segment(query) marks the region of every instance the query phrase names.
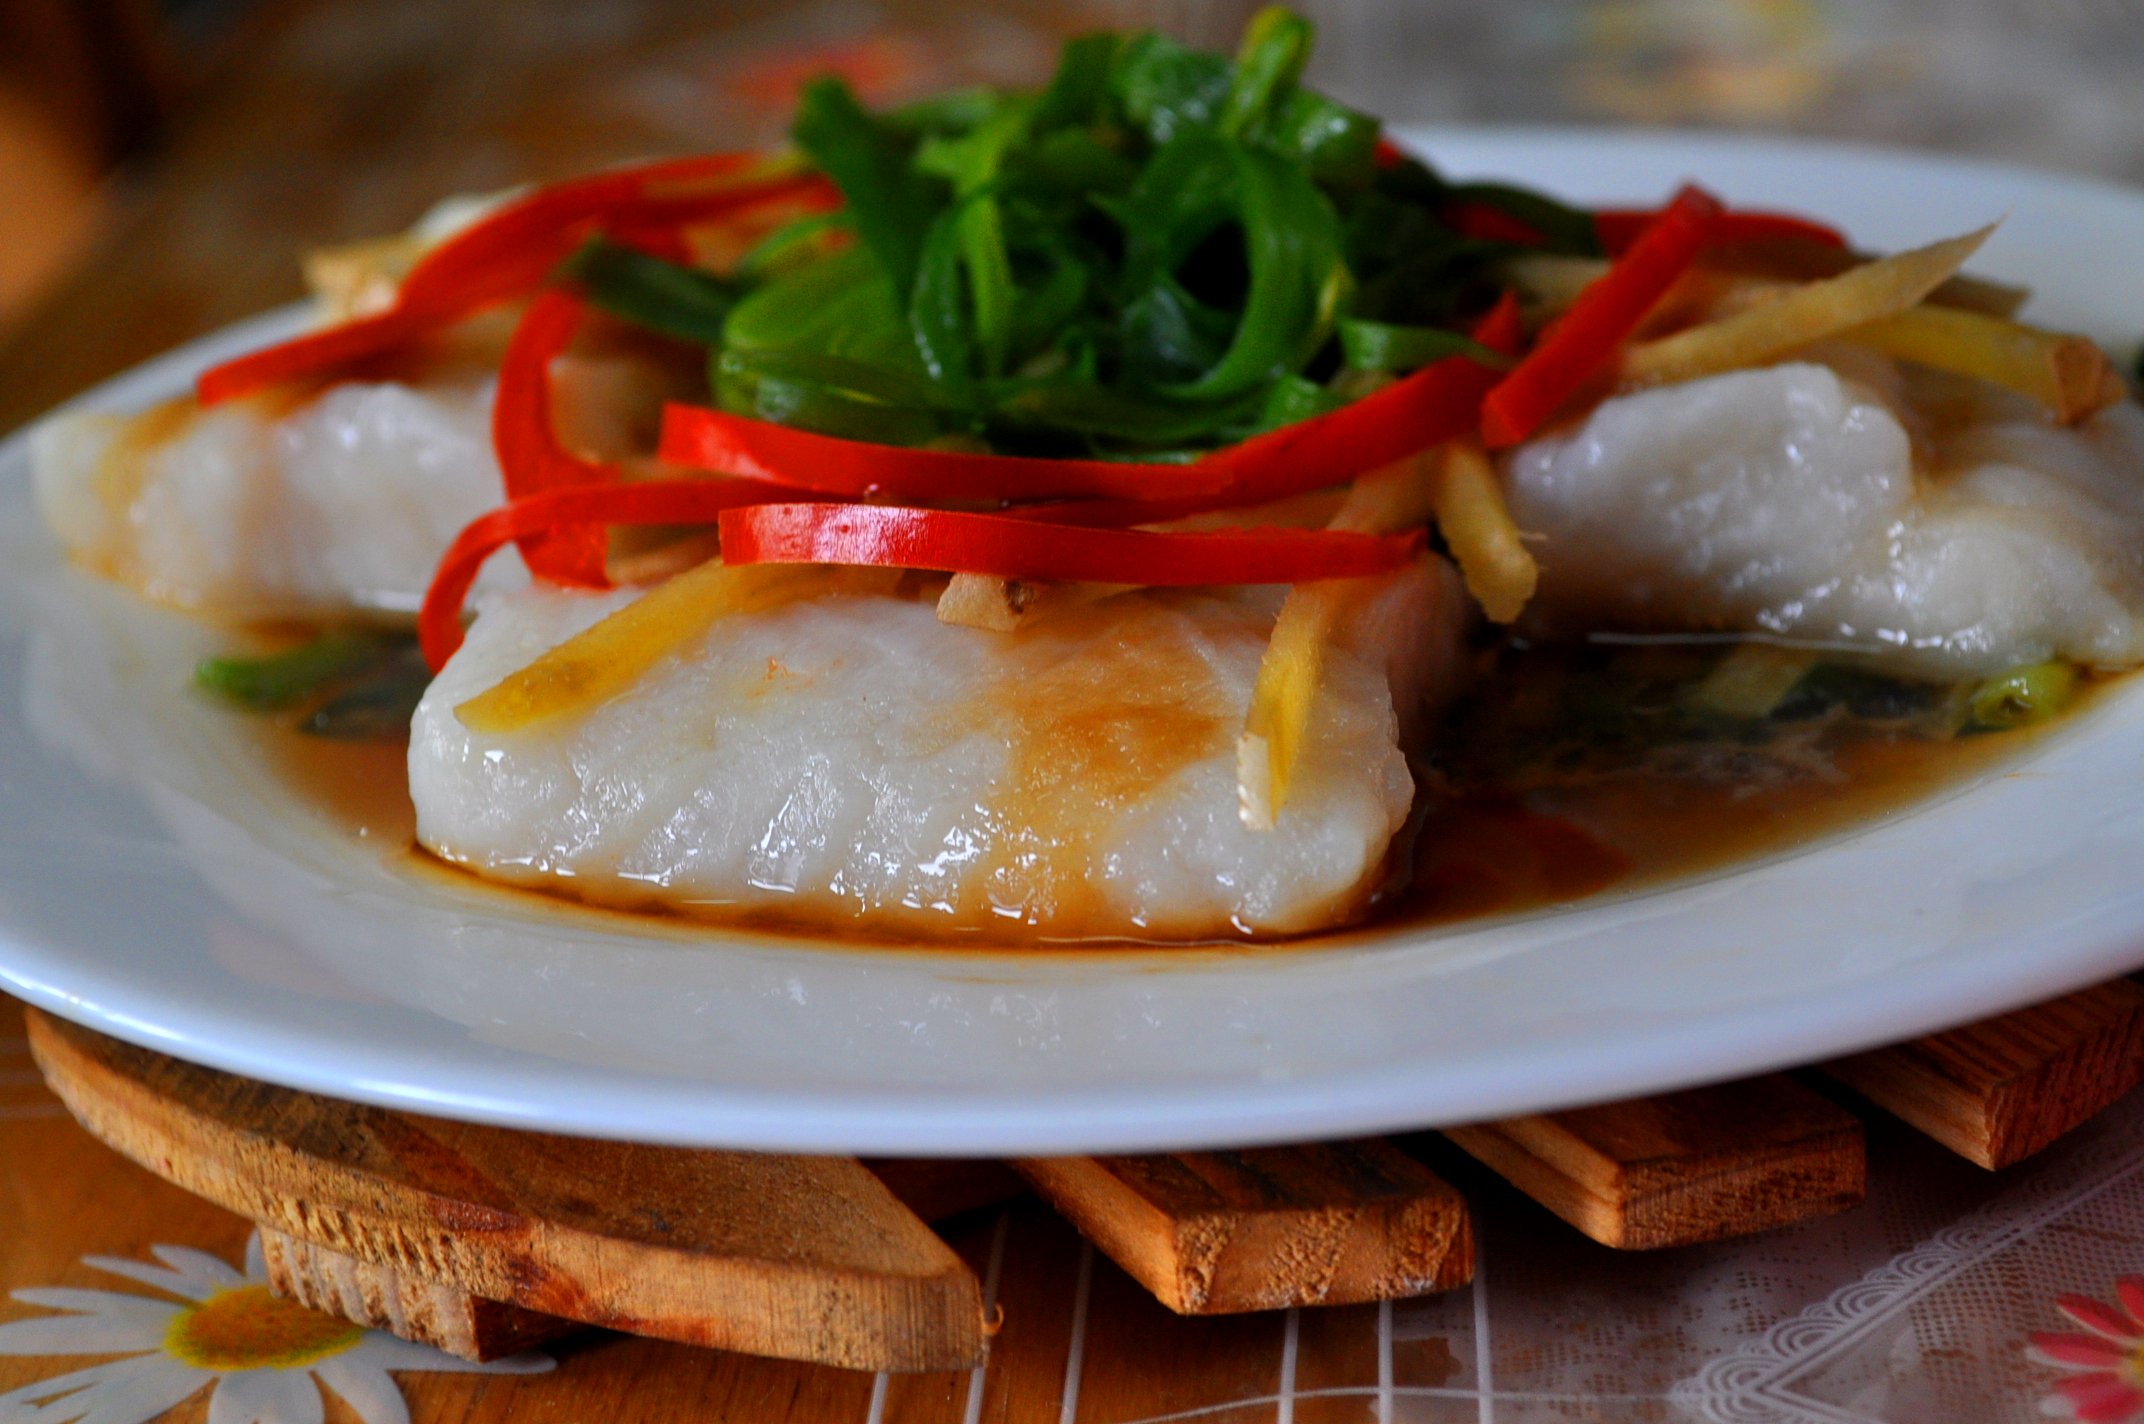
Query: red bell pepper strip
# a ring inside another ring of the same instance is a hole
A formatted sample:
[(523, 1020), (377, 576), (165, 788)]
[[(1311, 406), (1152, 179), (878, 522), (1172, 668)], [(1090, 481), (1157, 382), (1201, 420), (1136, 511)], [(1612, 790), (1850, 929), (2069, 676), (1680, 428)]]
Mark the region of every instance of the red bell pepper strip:
[(1489, 203), (1467, 202), (1448, 205), (1442, 213), (1444, 222), (1461, 236), (1478, 240), (1504, 242), (1527, 246), (1539, 246), (1545, 241), (1543, 233)]
[[(1422, 548), (1423, 535), (1379, 536), (1285, 529), (1178, 534), (1054, 527), (1009, 516), (885, 506), (788, 502), (808, 492), (752, 481), (683, 479), (556, 489), (527, 496), (477, 518), (458, 535), (437, 568), (418, 617), (419, 644), (430, 667), (440, 670), (462, 643), (461, 610), (484, 562), (507, 544), (572, 527), (720, 523), (725, 560), (732, 563), (803, 562), (870, 564), (988, 573), (1009, 577), (1080, 579), (1161, 586), (1292, 581), (1376, 574), (1400, 566)], [(740, 523), (731, 516), (769, 510), (768, 518)]]
[[(1025, 518), (1054, 524), (1113, 527), (1162, 522), (1198, 513), (1263, 504), (1339, 483), (1474, 431), (1483, 397), (1502, 373), (1463, 355), (1435, 362), (1336, 411), (1258, 435), (1204, 457), (1198, 464), (1220, 467), (1228, 475), (1228, 486), (1217, 496), (1159, 501), (1095, 500), (1047, 504), (1018, 512)], [(1472, 337), (1492, 350), (1513, 355), (1523, 336), (1517, 300), (1509, 291), (1474, 327)]]
[[(400, 301), (416, 309), (467, 312), (470, 300), (493, 301), (521, 294), (540, 284), (594, 229), (664, 229), (716, 219), (772, 201), (802, 201), (818, 209), (839, 205), (838, 190), (817, 175), (789, 175), (695, 191), (631, 191), (616, 183), (593, 187), (608, 175), (598, 175), (585, 190), (569, 183), (546, 189), (491, 219), (481, 221), (432, 250), (411, 271), (400, 289)], [(554, 196), (572, 200), (549, 203), (539, 201)]]
[[(472, 285), (483, 285), (486, 276), (531, 254), (553, 248), (561, 235), (591, 221), (615, 217), (621, 209), (648, 201), (658, 187), (728, 179), (755, 161), (758, 155), (737, 152), (663, 161), (610, 170), (544, 186), (504, 204), (430, 250), (414, 266), (400, 287), (401, 302), (417, 308), (452, 307), (465, 301)], [(667, 197), (672, 204), (686, 193), (673, 190)], [(704, 190), (693, 196), (710, 197)], [(727, 186), (719, 194), (735, 192)]]
[[(1800, 215), (1773, 212), (1725, 210), (1716, 217), (1709, 241), (1718, 245), (1790, 239), (1843, 248), (1847, 240), (1837, 229)], [(1463, 237), (1538, 247), (1546, 240), (1536, 229), (1498, 208), (1485, 203), (1471, 202), (1450, 205), (1443, 213), (1445, 222)], [(1650, 223), (1662, 214), (1658, 209), (1601, 209), (1592, 214), (1595, 233), (1603, 252), (1612, 257), (1625, 252)]]
[[(588, 309), (578, 296), (554, 289), (539, 296), (526, 311), (511, 337), (503, 360), (493, 407), (493, 442), (510, 502), (551, 489), (616, 483), (615, 468), (577, 456), (563, 447), (557, 438), (551, 394), (551, 361), (569, 346)], [(550, 581), (584, 587), (608, 587), (605, 565), (607, 542), (600, 528), (584, 525), (524, 536), (520, 550), (532, 573)]]
[[(1715, 216), (1708, 241), (1717, 245), (1790, 239), (1843, 248), (1847, 245), (1843, 234), (1831, 226), (1797, 215), (1775, 212), (1726, 210)], [(1651, 222), (1661, 216), (1660, 210), (1632, 209), (1601, 209), (1594, 214), (1595, 231), (1604, 252), (1613, 257), (1628, 250)]]
[(748, 481), (681, 479), (554, 489), (520, 498), (475, 520), (459, 534), (442, 559), (429, 586), (418, 619), (419, 644), (429, 665), (437, 672), (462, 644), (461, 614), (469, 592), (485, 562), (505, 545), (570, 528), (598, 529), (611, 525), (687, 525), (712, 523), (722, 511), (741, 504), (799, 497), (803, 492)]
[[(886, 513), (877, 528), (884, 551), (890, 521), (910, 530), (902, 565), (1154, 585), (1287, 581), (1380, 572), (1397, 566), (1420, 541), (1288, 529), (1159, 535), (1110, 528), (1265, 502), (1340, 481), (1468, 432), (1495, 371), (1462, 356), (1431, 365), (1346, 408), (1215, 453), (1190, 469), (1219, 472), (1225, 483), (1216, 493), (1158, 500), (1092, 499), (1040, 505), (998, 516), (872, 506), (784, 504), (782, 508), (858, 512), (852, 529)], [(460, 644), (460, 610), (484, 560), (507, 542), (565, 540), (561, 547), (600, 560), (602, 525), (703, 523), (720, 511), (793, 499), (814, 492), (756, 480), (668, 480), (616, 485), (605, 467), (558, 452), (549, 421), (547, 366), (581, 319), (579, 299), (555, 292), (538, 300), (516, 333), (495, 412), (503, 464), (519, 497), (466, 528), (440, 564), (419, 620), (426, 658), (436, 670)], [(791, 516), (786, 535), (779, 520), (725, 539), (725, 556), (737, 563), (751, 561), (744, 548), (829, 537), (810, 533), (831, 515)], [(1516, 300), (1508, 293), (1474, 329), (1473, 337), (1496, 351), (1514, 351), (1521, 335)], [(950, 565), (932, 553), (961, 555), (966, 562)]]
[(672, 404), (665, 408), (658, 456), (664, 463), (786, 484), (824, 494), (926, 501), (1005, 501), (1099, 497), (1141, 501), (1216, 494), (1228, 482), (1228, 472), (1210, 463), (1156, 464), (1010, 456), (893, 446), (833, 437), (700, 407)]
[(1295, 529), (1246, 529), (1191, 533), (1161, 533), (1048, 525), (1017, 517), (899, 506), (809, 503), (761, 503), (725, 510), (718, 519), (724, 559), (730, 564), (813, 563), (899, 567), (1010, 577), (1169, 586), (1294, 582), (1376, 574), (1400, 567), (1423, 548), (1424, 533), (1382, 536)]
[[(1468, 356), (1455, 356), (1433, 363), (1338, 410), (1261, 434), (1208, 457), (1230, 470), (1232, 498), (1260, 502), (1335, 484), (1470, 432), (1484, 394), (1503, 373)], [(1503, 355), (1515, 355), (1523, 333), (1516, 297), (1507, 291), (1473, 328), (1473, 340)]]
[(1720, 210), (1717, 200), (1696, 186), (1686, 186), (1607, 272), (1585, 288), (1562, 319), (1546, 331), (1530, 353), (1489, 392), (1482, 405), (1482, 433), (1485, 444), (1497, 449), (1523, 441), (1612, 359), (1615, 352), (1665, 292), (1691, 266), (1712, 234), (1712, 221)]
[(538, 288), (564, 258), (596, 228), (614, 225), (645, 237), (651, 229), (709, 220), (764, 202), (791, 199), (830, 204), (839, 200), (828, 183), (815, 175), (791, 175), (758, 182), (735, 182), (713, 189), (667, 191), (665, 186), (719, 180), (757, 160), (756, 154), (729, 154), (644, 165), (550, 186), (505, 205), (429, 251), (402, 281), (394, 304), (382, 312), (295, 338), (212, 367), (197, 378), (196, 393), (209, 406), (288, 381), (321, 377), (363, 359), (392, 351), (438, 328)]
[(196, 397), (203, 406), (215, 405), (281, 383), (344, 368), (406, 344), (422, 333), (426, 325), (398, 306), (322, 329), (222, 362), (202, 372), (196, 379)]
[[(664, 463), (780, 482), (829, 494), (919, 500), (1062, 500), (1019, 513), (1050, 522), (1102, 527), (1161, 522), (1195, 513), (1260, 504), (1339, 482), (1469, 432), (1478, 416), (1479, 400), (1500, 374), (1466, 357), (1453, 357), (1423, 369), (1338, 411), (1260, 435), (1182, 466), (1030, 458), (934, 451), (833, 438), (697, 407), (666, 407), (660, 455)], [(1494, 350), (1515, 353), (1521, 334), (1516, 300), (1508, 293), (1476, 327), (1474, 338)]]
[(1477, 320), (1470, 334), (1475, 341), (1505, 356), (1516, 356), (1525, 334), (1519, 301), (1515, 293), (1506, 289), (1490, 309)]

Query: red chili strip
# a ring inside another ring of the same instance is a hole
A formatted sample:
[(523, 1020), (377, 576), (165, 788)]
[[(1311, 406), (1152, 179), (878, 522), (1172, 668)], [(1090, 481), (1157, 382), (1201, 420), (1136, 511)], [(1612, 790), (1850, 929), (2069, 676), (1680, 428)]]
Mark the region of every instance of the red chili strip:
[[(1099, 498), (1038, 505), (1015, 514), (985, 515), (884, 506), (786, 503), (815, 490), (751, 479), (611, 483), (608, 468), (559, 451), (549, 415), (548, 361), (570, 341), (584, 309), (570, 294), (550, 293), (531, 306), (512, 342), (495, 412), (496, 438), (515, 500), (465, 528), (438, 568), (419, 621), (426, 657), (436, 670), (460, 644), (460, 610), (484, 560), (511, 541), (571, 551), (570, 567), (599, 579), (602, 525), (704, 523), (719, 513), (755, 506), (792, 511), (750, 524), (724, 520), (725, 556), (732, 562), (875, 562), (1013, 577), (1080, 579), (1161, 586), (1292, 581), (1373, 574), (1394, 568), (1420, 546), (1420, 535), (1387, 537), (1282, 529), (1151, 535), (1108, 526), (1162, 521), (1201, 511), (1250, 505), (1329, 485), (1467, 433), (1497, 372), (1462, 356), (1435, 363), (1342, 410), (1232, 446), (1191, 467), (1158, 467), (1178, 479), (1187, 468), (1223, 480), (1213, 493), (1151, 500)], [(1474, 338), (1498, 351), (1515, 351), (1521, 336), (1516, 300), (1508, 292), (1474, 330)], [(903, 451), (941, 461), (945, 452)]]
[(519, 198), (510, 200), (430, 250), (414, 266), (401, 286), (402, 303), (416, 307), (459, 306), (473, 281), (536, 246), (547, 246), (563, 230), (615, 214), (621, 208), (647, 197), (653, 187), (727, 179), (760, 158), (744, 151), (661, 161), (609, 170), (543, 186)]
[(537, 286), (593, 232), (597, 230), (671, 228), (717, 219), (772, 201), (802, 201), (815, 208), (838, 205), (838, 190), (816, 175), (795, 175), (698, 192), (668, 194), (620, 193), (598, 202), (601, 192), (582, 195), (578, 202), (547, 207), (532, 220), (500, 230), (482, 222), (438, 246), (414, 267), (400, 289), (400, 302), (415, 309), (466, 314), (472, 301), (488, 302), (518, 295)]
[[(1230, 471), (1232, 501), (1261, 502), (1335, 484), (1471, 432), (1484, 395), (1504, 373), (1464, 355), (1440, 360), (1335, 411), (1258, 435), (1208, 457)], [(1515, 355), (1523, 333), (1516, 296), (1507, 291), (1473, 328), (1472, 339), (1503, 355)]]
[(1384, 536), (1291, 529), (1247, 529), (1189, 533), (1162, 533), (1045, 525), (1012, 516), (881, 505), (764, 503), (725, 510), (718, 520), (725, 560), (731, 564), (792, 563), (886, 566), (1036, 579), (1077, 580), (1170, 587), (1250, 583), (1283, 583), (1378, 574), (1401, 566), (1423, 548), (1424, 533)]
[[(1058, 525), (1114, 527), (1163, 522), (1195, 514), (1265, 504), (1347, 480), (1472, 432), (1479, 419), (1482, 399), (1503, 373), (1465, 356), (1455, 356), (1433, 363), (1336, 411), (1274, 430), (1210, 454), (1198, 464), (1218, 466), (1228, 474), (1228, 486), (1216, 496), (1156, 501), (1094, 500), (1045, 504), (1019, 512), (1022, 518)], [(1473, 328), (1472, 338), (1498, 353), (1515, 354), (1524, 336), (1517, 300), (1509, 291)]]
[[(607, 464), (582, 458), (565, 449), (557, 438), (551, 391), (551, 362), (568, 347), (587, 313), (586, 304), (577, 296), (553, 289), (536, 298), (518, 323), (505, 352), (493, 407), (493, 442), (510, 502), (553, 489), (616, 483), (617, 471)], [(533, 574), (554, 582), (593, 588), (608, 587), (605, 565), (607, 542), (600, 527), (581, 526), (530, 534), (521, 540), (521, 552)]]
[(398, 306), (384, 311), (315, 331), (212, 366), (196, 379), (196, 396), (204, 407), (234, 399), (280, 383), (345, 367), (410, 342), (429, 325)]
[(1545, 236), (1534, 227), (1487, 203), (1466, 202), (1449, 205), (1441, 215), (1445, 223), (1460, 235), (1471, 239), (1537, 246), (1545, 242)]
[[(1096, 528), (1162, 522), (1195, 513), (1261, 504), (1340, 482), (1470, 432), (1478, 417), (1480, 400), (1501, 374), (1467, 357), (1439, 361), (1335, 412), (1254, 437), (1185, 466), (1043, 459), (921, 450), (833, 438), (697, 407), (667, 407), (659, 455), (667, 463), (784, 483), (825, 493), (921, 500), (1061, 500), (1019, 512), (1022, 518)], [(1516, 298), (1507, 293), (1473, 331), (1474, 338), (1497, 352), (1515, 353), (1522, 335)]]
[(1482, 406), (1482, 439), (1492, 449), (1524, 441), (1608, 361), (1669, 287), (1691, 266), (1712, 234), (1712, 222), (1720, 210), (1717, 200), (1696, 186), (1686, 186), (1600, 278), (1587, 286), (1561, 320), (1547, 330), (1526, 358), (1489, 392)]
[[(1718, 245), (1790, 239), (1843, 248), (1848, 244), (1843, 233), (1829, 225), (1794, 214), (1748, 210), (1726, 210), (1715, 216), (1708, 241)], [(1594, 214), (1596, 235), (1607, 255), (1618, 256), (1631, 247), (1649, 224), (1662, 215), (1659, 210), (1633, 209), (1603, 209)]]
[(436, 673), (462, 643), (461, 614), (469, 592), (486, 560), (506, 545), (568, 528), (599, 530), (605, 526), (711, 524), (722, 511), (744, 504), (796, 497), (804, 492), (754, 482), (684, 479), (555, 489), (522, 498), (478, 518), (461, 531), (442, 559), (429, 586), (417, 622), (423, 656)]
[(1100, 497), (1144, 501), (1215, 494), (1229, 481), (1228, 472), (1212, 463), (1155, 464), (1009, 456), (883, 445), (828, 436), (705, 408), (673, 404), (665, 407), (659, 455), (664, 463), (787, 484), (825, 494), (933, 501), (1031, 500)]
[[(1794, 214), (1752, 210), (1725, 210), (1717, 216), (1708, 242), (1719, 245), (1792, 239), (1834, 247), (1846, 247), (1846, 237), (1834, 227)], [(1443, 213), (1444, 222), (1463, 237), (1537, 247), (1545, 242), (1544, 234), (1493, 205), (1477, 202), (1451, 204)], [(1594, 230), (1603, 251), (1612, 258), (1628, 250), (1648, 225), (1662, 215), (1659, 209), (1601, 209), (1593, 214)]]
[(400, 285), (394, 305), (380, 313), (302, 336), (212, 367), (197, 378), (196, 395), (205, 406), (234, 399), (279, 383), (326, 376), (357, 361), (395, 350), (430, 331), (539, 288), (554, 269), (589, 233), (612, 223), (645, 235), (650, 228), (706, 221), (765, 202), (792, 198), (820, 204), (835, 201), (830, 184), (816, 175), (796, 175), (694, 192), (682, 185), (724, 178), (760, 159), (755, 154), (726, 154), (643, 165), (546, 187), (498, 209), (426, 253)]

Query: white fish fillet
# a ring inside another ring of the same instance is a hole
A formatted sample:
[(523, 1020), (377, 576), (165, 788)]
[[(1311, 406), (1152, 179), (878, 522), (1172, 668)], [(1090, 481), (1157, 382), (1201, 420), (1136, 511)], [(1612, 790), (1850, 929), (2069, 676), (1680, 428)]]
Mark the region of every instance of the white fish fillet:
[[(415, 386), (393, 383), (344, 382), (287, 414), (250, 401), (205, 411), (179, 406), (138, 416), (79, 414), (49, 419), (31, 437), (38, 504), (47, 522), (76, 557), (169, 603), (237, 617), (308, 616), (367, 609), (414, 611), (443, 551), (466, 523), (501, 502), (501, 480), (490, 439), (490, 380)], [(511, 552), (492, 561), (484, 588), (504, 588), (525, 577)]]
[(1129, 594), (1008, 635), (938, 624), (929, 603), (886, 597), (831, 598), (729, 619), (655, 668), (630, 693), (560, 724), (480, 737), (456, 720), (451, 709), (630, 598), (532, 589), (492, 602), (417, 711), (409, 763), (421, 841), (444, 857), (501, 879), (569, 889), (597, 901), (736, 905), (806, 925), (951, 932), (1023, 927), (1046, 936), (1122, 935), (1168, 939), (1310, 930), (1346, 921), (1380, 880), (1390, 843), (1409, 815), (1414, 783), (1397, 738), (1400, 712), (1454, 684), (1466, 603), (1446, 565), (1430, 564), (1374, 582), (1348, 647), (1334, 657), (1297, 787), (1276, 831), (1250, 832), (1238, 818), (1234, 750), (1278, 595)]
[(2144, 662), (2144, 412), (2125, 402), (2075, 430), (2055, 427), (2017, 403), (1985, 402), (1959, 422), (1916, 407), (1891, 370), (1872, 368), (1873, 382), (1849, 381), (1827, 365), (1800, 362), (1701, 380), (1606, 401), (1576, 431), (1523, 446), (1509, 462), (1509, 500), (1516, 522), (1539, 536), (1540, 589), (1531, 613), (1537, 631), (1736, 630), (1859, 648), (1898, 673), (1939, 677), (1982, 675), (2055, 656), (2112, 668)]

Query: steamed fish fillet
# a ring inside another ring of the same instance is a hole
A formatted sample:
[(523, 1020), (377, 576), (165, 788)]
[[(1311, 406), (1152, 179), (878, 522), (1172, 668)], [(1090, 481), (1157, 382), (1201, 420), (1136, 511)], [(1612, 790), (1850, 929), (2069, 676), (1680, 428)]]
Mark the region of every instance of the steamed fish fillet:
[(1024, 926), (1041, 935), (1182, 938), (1311, 930), (1347, 921), (1377, 885), (1414, 795), (1398, 724), (1455, 683), (1466, 604), (1447, 565), (1428, 563), (1363, 585), (1349, 643), (1333, 656), (1295, 792), (1274, 832), (1248, 831), (1237, 812), (1235, 747), (1280, 593), (1124, 595), (1008, 635), (938, 624), (929, 603), (893, 597), (830, 597), (722, 620), (614, 700), (556, 723), (490, 736), (471, 733), (452, 709), (631, 598), (531, 589), (490, 602), (417, 711), (409, 760), (419, 839), (439, 855), (489, 876), (613, 903), (735, 906), (816, 927), (956, 931)]
[[(45, 520), (78, 559), (163, 601), (238, 618), (330, 615), (356, 609), (414, 611), (444, 550), (463, 526), (501, 501), (501, 479), (489, 436), (492, 382), (487, 379), (416, 386), (392, 382), (339, 384), (294, 409), (254, 400), (204, 411), (185, 400), (132, 416), (82, 412), (49, 419), (31, 437), (36, 493)], [(526, 579), (511, 555), (494, 560), (482, 587), (496, 590)]]
[(1572, 432), (1523, 446), (1508, 463), (1509, 504), (1517, 523), (1538, 536), (1539, 590), (1530, 614), (1535, 632), (1568, 635), (1605, 631), (1729, 630), (1858, 649), (1900, 674), (1945, 678), (1984, 675), (2057, 656), (2107, 668), (2144, 662), (2144, 413), (2126, 402), (2073, 429), (2055, 426), (2017, 402), (1921, 401), (1887, 362), (1856, 370), (1852, 381), (1827, 364), (1799, 362), (1705, 379), (1608, 400)]

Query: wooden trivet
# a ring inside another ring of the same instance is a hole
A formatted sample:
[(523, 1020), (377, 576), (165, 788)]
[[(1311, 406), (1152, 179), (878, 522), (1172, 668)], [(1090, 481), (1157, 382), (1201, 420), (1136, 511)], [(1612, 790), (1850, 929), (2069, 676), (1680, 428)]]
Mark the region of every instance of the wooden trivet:
[(199, 1068), (30, 1011), (30, 1044), (49, 1084), (89, 1131), (162, 1177), (258, 1222), (274, 1289), (319, 1309), (482, 1360), (588, 1325), (765, 1355), (880, 1371), (948, 1370), (978, 1363), (988, 1331), (980, 1281), (927, 1223), (1007, 1200), (1030, 1186), (1169, 1308), (1194, 1315), (1378, 1300), (1455, 1288), (1472, 1279), (1472, 1225), (1462, 1197), (1419, 1159), (1459, 1148), (1595, 1240), (1629, 1250), (1688, 1244), (1764, 1231), (1855, 1205), (1866, 1190), (1861, 1121), (1809, 1084), (1843, 1087), (1984, 1167), (2008, 1165), (2086, 1121), (2144, 1080), (2144, 989), (2121, 980), (2014, 1013), (1810, 1070), (1405, 1138), (1224, 1152), (987, 1162), (874, 1161), (646, 1147), (484, 1127), (334, 1101)]

